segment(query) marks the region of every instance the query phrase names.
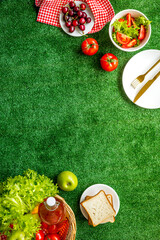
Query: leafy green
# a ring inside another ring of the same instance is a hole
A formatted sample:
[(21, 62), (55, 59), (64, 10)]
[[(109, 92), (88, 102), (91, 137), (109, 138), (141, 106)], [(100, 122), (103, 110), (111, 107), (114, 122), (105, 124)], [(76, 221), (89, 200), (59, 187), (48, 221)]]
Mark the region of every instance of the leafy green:
[[(43, 175), (40, 175), (36, 172), (32, 170), (28, 169), (23, 176), (19, 175), (14, 177), (15, 178), (10, 177), (5, 181), (1, 185), (2, 190), (0, 194), (0, 232), (2, 232), (9, 236), (12, 234), (12, 231), (18, 230), (22, 230), (25, 234), (27, 240), (30, 240), (35, 232), (40, 228), (40, 220), (30, 213), (37, 204), (43, 202), (44, 198), (49, 196), (53, 196), (58, 193), (58, 187), (54, 184), (52, 180), (47, 177)], [(10, 224), (13, 224), (13, 230), (11, 231)]]
[(147, 29), (149, 25), (150, 23), (151, 25), (151, 21), (147, 20), (145, 17), (141, 16), (137, 18), (135, 18), (135, 22), (138, 27), (140, 27), (140, 25), (145, 25), (143, 26)]

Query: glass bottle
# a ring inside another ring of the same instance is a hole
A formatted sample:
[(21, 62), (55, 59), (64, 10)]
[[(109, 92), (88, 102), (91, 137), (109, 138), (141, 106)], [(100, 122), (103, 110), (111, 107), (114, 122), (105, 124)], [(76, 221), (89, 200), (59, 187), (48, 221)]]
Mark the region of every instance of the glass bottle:
[(48, 197), (41, 205), (40, 203), (39, 210), (39, 216), (41, 220), (41, 221), (47, 223), (49, 225), (53, 225), (62, 222), (66, 216), (66, 209), (62, 200), (58, 199), (55, 197)]

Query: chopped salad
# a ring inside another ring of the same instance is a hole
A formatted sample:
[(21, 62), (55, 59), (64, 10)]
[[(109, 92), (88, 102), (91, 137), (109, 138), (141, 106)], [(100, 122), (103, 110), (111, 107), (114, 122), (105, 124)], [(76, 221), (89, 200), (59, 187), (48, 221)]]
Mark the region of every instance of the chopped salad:
[(148, 27), (150, 25), (151, 21), (147, 20), (144, 16), (134, 17), (133, 18), (129, 12), (127, 15), (121, 18), (116, 20), (112, 25), (113, 26), (113, 30), (112, 35), (113, 39), (116, 43), (117, 44), (123, 48), (127, 48), (139, 46), (142, 40), (145, 38)]

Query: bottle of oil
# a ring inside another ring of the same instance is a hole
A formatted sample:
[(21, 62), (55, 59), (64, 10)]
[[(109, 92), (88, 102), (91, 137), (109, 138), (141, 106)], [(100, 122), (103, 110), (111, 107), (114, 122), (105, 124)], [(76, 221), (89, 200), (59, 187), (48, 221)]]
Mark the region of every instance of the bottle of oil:
[(48, 197), (41, 205), (40, 203), (39, 210), (39, 214), (41, 221), (42, 221), (48, 224), (49, 225), (53, 225), (62, 222), (66, 216), (66, 209), (63, 202), (55, 197)]

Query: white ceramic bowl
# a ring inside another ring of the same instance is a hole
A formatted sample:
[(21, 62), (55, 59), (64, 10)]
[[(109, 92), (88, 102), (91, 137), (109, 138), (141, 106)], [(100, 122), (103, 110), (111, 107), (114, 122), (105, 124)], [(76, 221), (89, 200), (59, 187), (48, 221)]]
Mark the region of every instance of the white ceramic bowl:
[(130, 52), (136, 51), (139, 50), (144, 47), (147, 43), (150, 37), (151, 33), (151, 23), (149, 26), (145, 37), (142, 41), (139, 46), (130, 48), (123, 48), (121, 47), (117, 44), (115, 42), (112, 37), (113, 26), (112, 25), (115, 21), (115, 20), (125, 16), (128, 14), (126, 13), (130, 13), (132, 17), (136, 17), (143, 16), (148, 20), (148, 18), (141, 12), (137, 10), (131, 9), (127, 9), (125, 10), (124, 10), (115, 15), (111, 21), (109, 27), (109, 36), (113, 44), (118, 48), (123, 51)]

